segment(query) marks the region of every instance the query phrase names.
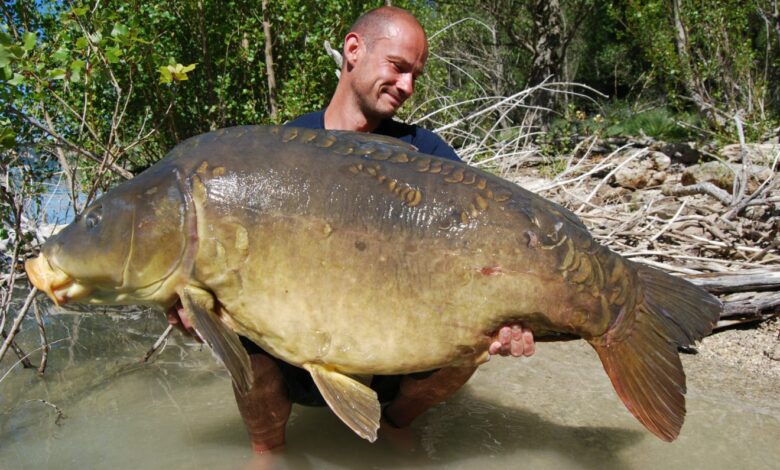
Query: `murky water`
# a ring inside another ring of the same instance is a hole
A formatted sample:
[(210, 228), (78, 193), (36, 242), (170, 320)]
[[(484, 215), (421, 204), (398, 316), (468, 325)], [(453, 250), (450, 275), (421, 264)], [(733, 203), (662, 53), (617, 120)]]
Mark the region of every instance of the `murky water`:
[[(529, 359), (495, 359), (481, 368), (467, 386), (452, 399), (425, 414), (407, 431), (382, 432), (374, 445), (359, 439), (327, 409), (295, 407), (287, 435), (288, 444), (280, 454), (261, 458), (252, 454), (232, 396), (229, 378), (204, 348), (176, 334), (152, 364), (138, 362), (165, 326), (161, 314), (142, 312), (133, 315), (91, 314), (59, 314), (48, 316), (50, 341), (56, 341), (45, 378), (38, 378), (33, 371), (15, 370), (0, 384), (0, 468), (32, 469), (135, 468), (159, 469), (202, 468), (461, 468), (601, 469), (780, 468), (780, 390), (756, 386), (733, 370), (689, 356), (684, 358), (689, 377), (688, 418), (680, 438), (670, 445), (660, 441), (642, 428), (618, 400), (594, 352), (583, 342), (539, 345), (537, 355)], [(37, 334), (30, 323), (21, 336), (30, 350), (36, 348)], [(55, 410), (37, 399), (59, 406), (66, 418), (55, 424)], [(10, 355), (3, 363), (0, 376), (11, 366)]]

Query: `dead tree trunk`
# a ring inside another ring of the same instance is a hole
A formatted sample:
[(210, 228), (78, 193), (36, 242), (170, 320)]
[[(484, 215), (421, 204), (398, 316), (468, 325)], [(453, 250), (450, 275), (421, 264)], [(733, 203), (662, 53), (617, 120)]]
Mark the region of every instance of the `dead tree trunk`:
[[(529, 87), (537, 85), (550, 78), (554, 79), (560, 76), (563, 62), (561, 56), (562, 34), (562, 18), (559, 0), (544, 0), (535, 2), (533, 9), (534, 35), (535, 39), (533, 60), (528, 82)], [(553, 105), (553, 95), (548, 93), (539, 93), (533, 97), (533, 105), (549, 108)]]
[(727, 123), (724, 117), (719, 114), (707, 96), (707, 92), (697, 74), (696, 68), (692, 65), (688, 36), (686, 28), (682, 18), (681, 8), (679, 0), (672, 0), (672, 17), (675, 33), (675, 46), (683, 68), (683, 84), (695, 105), (719, 127), (725, 127)]
[(271, 25), (268, 10), (268, 0), (262, 0), (263, 27), (265, 40), (265, 58), (270, 110), (270, 116), (272, 120), (276, 120), (278, 113), (278, 107), (276, 99), (276, 85), (273, 60), (273, 54), (271, 30)]

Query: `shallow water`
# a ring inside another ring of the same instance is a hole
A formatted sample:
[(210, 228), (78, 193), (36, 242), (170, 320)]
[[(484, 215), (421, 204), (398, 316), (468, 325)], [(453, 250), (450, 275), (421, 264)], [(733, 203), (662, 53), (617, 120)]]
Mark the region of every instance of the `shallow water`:
[[(166, 325), (160, 313), (141, 312), (131, 315), (101, 313), (48, 315), (49, 341), (56, 341), (44, 379), (36, 377), (34, 371), (15, 369), (0, 385), (0, 468), (35, 469), (131, 468), (174, 469), (213, 466), (217, 468), (471, 468), (596, 469), (778, 468), (780, 464), (780, 390), (755, 386), (737, 371), (693, 356), (684, 357), (689, 379), (688, 416), (680, 438), (670, 445), (645, 431), (618, 400), (594, 352), (583, 342), (540, 344), (536, 355), (529, 359), (495, 359), (485, 365), (455, 397), (425, 414), (407, 431), (382, 432), (374, 445), (358, 438), (327, 409), (295, 407), (288, 428), (286, 448), (280, 453), (266, 457), (253, 456), (233, 398), (228, 376), (205, 349), (175, 333), (165, 349), (150, 365), (138, 362)], [(30, 323), (21, 335), (29, 350), (36, 348), (37, 333)], [(66, 417), (56, 424), (54, 410), (36, 399), (57, 405)], [(10, 355), (3, 363), (0, 376), (11, 366)]]

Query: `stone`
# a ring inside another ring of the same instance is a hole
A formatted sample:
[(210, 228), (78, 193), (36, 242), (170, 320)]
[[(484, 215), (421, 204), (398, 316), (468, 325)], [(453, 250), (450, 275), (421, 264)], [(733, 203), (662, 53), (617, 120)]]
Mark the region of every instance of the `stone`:
[[(726, 163), (718, 161), (711, 161), (689, 167), (684, 170), (681, 180), (681, 183), (686, 186), (705, 182), (709, 182), (729, 192), (733, 191), (734, 179), (735, 175), (742, 172), (742, 165), (735, 163)], [(761, 183), (772, 176), (772, 172), (770, 168), (763, 166), (755, 165), (751, 165), (748, 187), (748, 192), (752, 192), (756, 190)]]
[[(780, 144), (772, 143), (749, 143), (745, 145), (745, 150), (750, 156), (751, 163), (766, 166), (770, 166), (780, 152)], [(740, 144), (729, 144), (720, 149), (719, 153), (723, 158), (732, 163), (742, 163), (742, 148)]]
[(702, 155), (700, 151), (686, 143), (665, 143), (659, 150), (672, 159), (675, 163), (682, 163), (688, 165), (699, 163), (702, 159)]
[(610, 180), (610, 184), (632, 189), (640, 189), (648, 187), (657, 186), (663, 183), (667, 176), (666, 171), (671, 164), (671, 159), (664, 152), (651, 151), (629, 162), (618, 170)]

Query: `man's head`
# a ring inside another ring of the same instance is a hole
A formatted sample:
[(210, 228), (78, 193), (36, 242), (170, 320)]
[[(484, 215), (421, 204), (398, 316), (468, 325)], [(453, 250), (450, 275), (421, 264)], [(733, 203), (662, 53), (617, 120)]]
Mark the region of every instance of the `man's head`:
[(392, 117), (403, 103), (412, 95), (416, 78), (422, 73), (428, 54), (428, 45), (424, 30), (418, 21), (408, 11), (395, 7), (380, 7), (364, 14), (354, 23), (344, 40), (344, 61), (341, 81), (338, 88), (343, 88), (351, 95), (364, 115), (371, 120), (379, 120)]

